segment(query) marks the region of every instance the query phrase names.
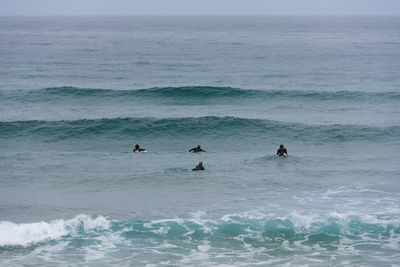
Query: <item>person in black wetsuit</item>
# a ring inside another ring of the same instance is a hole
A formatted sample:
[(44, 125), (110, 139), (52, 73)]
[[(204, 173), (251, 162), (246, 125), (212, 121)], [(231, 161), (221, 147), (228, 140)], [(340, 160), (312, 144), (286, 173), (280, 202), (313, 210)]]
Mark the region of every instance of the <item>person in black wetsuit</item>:
[(190, 149), (189, 152), (194, 153), (203, 152), (207, 152), (203, 150), (200, 145), (197, 145), (197, 147)]
[(287, 150), (284, 146), (284, 145), (281, 144), (279, 149), (277, 151), (277, 155), (280, 156), (287, 157), (288, 155)]
[(205, 170), (205, 168), (203, 166), (203, 162), (199, 162), (199, 164), (194, 168), (191, 170), (194, 171)]
[(141, 148), (140, 149), (139, 144), (136, 144), (133, 150), (133, 152), (137, 153), (146, 151), (146, 149)]

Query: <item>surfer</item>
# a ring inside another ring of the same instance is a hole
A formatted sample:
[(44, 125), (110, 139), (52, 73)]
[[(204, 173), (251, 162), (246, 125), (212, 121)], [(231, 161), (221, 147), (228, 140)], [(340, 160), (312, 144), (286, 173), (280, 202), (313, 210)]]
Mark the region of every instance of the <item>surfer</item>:
[(205, 168), (203, 166), (203, 162), (199, 162), (199, 164), (194, 168), (191, 170), (194, 171), (205, 170)]
[(142, 152), (146, 152), (146, 149), (141, 148), (140, 149), (139, 144), (136, 144), (133, 150), (133, 152), (137, 153)]
[(201, 149), (201, 146), (199, 145), (197, 145), (197, 147), (190, 149), (189, 152), (194, 153), (203, 152), (207, 152), (205, 150)]
[(280, 156), (287, 157), (288, 155), (287, 150), (284, 146), (284, 145), (281, 144), (279, 149), (277, 151), (277, 155)]

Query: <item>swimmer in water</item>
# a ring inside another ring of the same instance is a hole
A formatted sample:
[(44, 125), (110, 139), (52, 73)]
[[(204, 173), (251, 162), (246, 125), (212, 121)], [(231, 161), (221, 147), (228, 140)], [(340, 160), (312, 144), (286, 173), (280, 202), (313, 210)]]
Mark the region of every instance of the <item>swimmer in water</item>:
[(194, 171), (205, 170), (205, 168), (203, 166), (203, 162), (199, 162), (199, 164), (194, 168), (191, 170)]
[(203, 150), (200, 145), (197, 145), (197, 147), (190, 149), (189, 152), (194, 153), (203, 152), (207, 152)]
[(133, 150), (133, 152), (137, 153), (142, 152), (146, 152), (146, 149), (141, 148), (140, 149), (139, 144), (136, 144)]
[(287, 150), (284, 146), (284, 145), (281, 144), (279, 149), (277, 151), (277, 155), (280, 156), (287, 157), (288, 155)]

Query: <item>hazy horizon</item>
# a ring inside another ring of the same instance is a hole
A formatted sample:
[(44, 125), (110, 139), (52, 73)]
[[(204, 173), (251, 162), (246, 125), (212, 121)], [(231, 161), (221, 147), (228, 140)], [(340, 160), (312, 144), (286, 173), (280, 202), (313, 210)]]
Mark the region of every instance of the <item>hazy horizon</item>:
[(305, 0), (301, 1), (285, 0), (278, 1), (266, 0), (254, 0), (250, 2), (251, 3), (238, 0), (221, 0), (217, 1), (205, 0), (201, 2), (184, 0), (172, 0), (167, 2), (160, 0), (138, 1), (118, 0), (114, 1), (104, 0), (86, 0), (82, 1), (76, 0), (67, 1), (63, 0), (39, 0), (35, 1), (23, 0), (3, 0), (0, 4), (0, 16), (186, 16), (303, 16), (396, 16), (400, 15), (400, 1), (392, 0), (381, 1), (375, 0), (339, 0), (335, 1), (323, 0)]
[(10, 15), (0, 14), (0, 17), (62, 17), (386, 17), (399, 17), (400, 15), (390, 15), (368, 14), (355, 14), (325, 15), (311, 14), (307, 15), (299, 14), (267, 14), (263, 15), (251, 14), (205, 14), (192, 15), (174, 14), (134, 14), (130, 15), (108, 14), (46, 14), (34, 14), (30, 15), (26, 14), (12, 14)]

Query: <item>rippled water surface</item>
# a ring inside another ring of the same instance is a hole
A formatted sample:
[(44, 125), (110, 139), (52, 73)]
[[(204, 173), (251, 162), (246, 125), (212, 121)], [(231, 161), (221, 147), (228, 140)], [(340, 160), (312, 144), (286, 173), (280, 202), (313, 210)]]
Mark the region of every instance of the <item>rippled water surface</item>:
[[(160, 265), (203, 266), (308, 265), (315, 266), (338, 265), (383, 266), (400, 264), (400, 122), (400, 42), (399, 17), (0, 17), (0, 265), (96, 265), (149, 266)], [(287, 146), (289, 157), (281, 158), (274, 155), (280, 144)], [(188, 150), (200, 143), (206, 153), (188, 154)], [(199, 161), (204, 162), (205, 172), (189, 172)], [(135, 143), (147, 149), (147, 153), (131, 153)]]

